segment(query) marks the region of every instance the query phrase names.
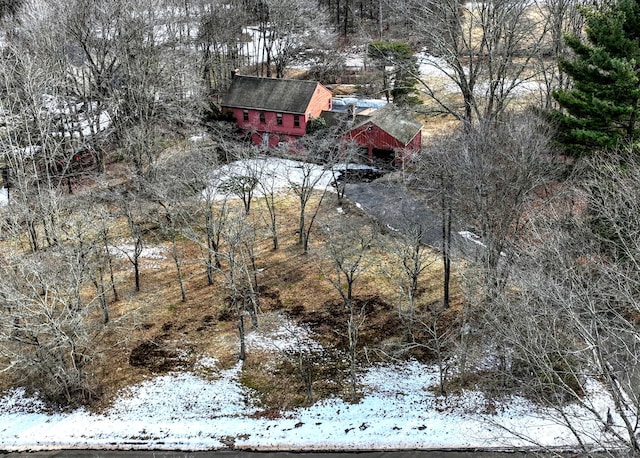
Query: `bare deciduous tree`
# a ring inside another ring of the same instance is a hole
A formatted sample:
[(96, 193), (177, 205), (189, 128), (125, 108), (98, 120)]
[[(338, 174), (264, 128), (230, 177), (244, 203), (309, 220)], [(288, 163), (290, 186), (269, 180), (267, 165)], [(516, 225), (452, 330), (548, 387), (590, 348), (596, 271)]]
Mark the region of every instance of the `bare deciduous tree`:
[[(639, 235), (638, 205), (640, 166), (635, 153), (623, 152), (610, 158), (595, 158), (576, 170), (575, 179), (554, 192), (554, 204), (531, 214), (528, 243), (510, 282), (513, 287), (496, 297), (483, 313), (488, 338), (496, 348), (495, 368), (504, 376), (504, 384), (517, 388), (556, 412), (558, 420), (569, 429), (587, 453), (594, 444), (605, 450), (625, 446), (632, 455), (639, 452), (637, 417), (640, 412), (640, 393), (638, 389), (640, 352), (637, 316), (639, 312), (637, 303)], [(584, 428), (584, 419), (578, 420), (572, 415), (568, 406), (579, 406), (591, 423), (601, 427), (595, 434), (593, 428)], [(594, 389), (606, 392), (610, 400), (609, 406), (593, 402)]]
[(303, 54), (310, 45), (317, 46), (318, 42), (325, 46), (329, 46), (334, 39), (333, 35), (327, 32), (327, 19), (323, 11), (311, 3), (304, 0), (267, 0), (262, 2), (266, 15), (259, 15), (261, 32), (266, 59), (266, 76), (271, 76), (271, 63), (275, 64), (276, 78), (283, 78), (288, 66)]
[(512, 95), (517, 88), (536, 78), (537, 74), (531, 74), (532, 63), (541, 60), (546, 30), (545, 16), (539, 13), (537, 3), (521, 0), (503, 0), (487, 2), (466, 2), (459, 0), (409, 0), (398, 2), (395, 6), (397, 13), (406, 19), (425, 45), (424, 63), (437, 69), (443, 77), (453, 83), (462, 99), (462, 106), (438, 87), (438, 78), (430, 78), (414, 75), (419, 80), (422, 91), (434, 101), (439, 110), (467, 122), (501, 117), (507, 108)]
[(257, 287), (257, 274), (255, 260), (254, 246), (256, 242), (255, 237), (255, 231), (246, 215), (231, 214), (223, 229), (223, 238), (225, 242), (225, 249), (221, 254), (226, 264), (220, 270), (225, 279), (225, 285), (230, 294), (230, 305), (237, 318), (240, 346), (239, 359), (244, 360), (246, 356), (246, 337), (245, 314), (249, 314), (254, 328), (258, 326), (259, 298)]
[[(453, 139), (445, 138), (442, 144), (433, 141), (434, 161), (425, 161), (424, 165), (447, 161), (441, 169), (445, 175), (423, 184), (423, 188), (438, 189), (443, 199), (443, 221), (450, 226), (452, 216), (461, 224), (473, 230), (481, 239), (478, 244), (470, 241), (465, 245), (476, 252), (486, 298), (504, 289), (512, 266), (520, 250), (518, 245), (527, 222), (527, 212), (531, 209), (538, 192), (544, 192), (545, 187), (560, 171), (562, 165), (554, 163), (549, 129), (541, 120), (530, 114), (526, 113), (522, 115), (513, 115), (510, 120), (499, 124), (487, 123), (461, 130)], [(432, 176), (432, 171), (427, 169), (425, 176)], [(449, 208), (453, 209), (454, 215), (449, 214)], [(445, 245), (447, 241), (445, 225)]]
[(244, 62), (243, 43), (239, 38), (243, 31), (243, 26), (247, 24), (248, 14), (239, 1), (233, 2), (212, 2), (209, 8), (205, 8), (201, 15), (198, 36), (199, 48), (201, 55), (201, 69), (205, 87), (209, 93), (221, 93), (228, 88), (234, 70), (242, 67), (247, 62)]
[(295, 369), (295, 371), (304, 385), (307, 406), (314, 404), (314, 385), (317, 376), (316, 371), (321, 364), (323, 352), (323, 348), (315, 343), (311, 337), (311, 332), (308, 327), (295, 324), (283, 317), (283, 327), (286, 333), (287, 341), (284, 345), (276, 345), (279, 354), (291, 364)]
[[(25, 19), (20, 36), (24, 41), (38, 39), (37, 56), (53, 56), (51, 70), (60, 80), (57, 90), (46, 92), (64, 101), (66, 124), (75, 130), (63, 138), (84, 148), (92, 146), (100, 169), (103, 165), (100, 134), (114, 133), (113, 139), (119, 141), (123, 153), (131, 160), (138, 174), (148, 173), (152, 167), (160, 148), (159, 139), (194, 120), (193, 114), (198, 104), (187, 100), (184, 95), (192, 86), (174, 66), (176, 61), (184, 62), (183, 53), (189, 47), (177, 45), (175, 39), (161, 23), (160, 0), (149, 2), (109, 0), (97, 5), (91, 0), (67, 0), (53, 4), (43, 4), (33, 8)], [(82, 117), (76, 109), (82, 105)], [(166, 129), (169, 124), (175, 129)]]
[(370, 263), (367, 256), (376, 235), (375, 231), (370, 227), (358, 227), (344, 220), (339, 224), (324, 226), (328, 238), (327, 242), (328, 256), (333, 268), (333, 273), (328, 272), (326, 277), (342, 299), (342, 304), (347, 313), (346, 331), (350, 381), (352, 400), (355, 401), (357, 397), (357, 379), (358, 369), (359, 335), (366, 318), (366, 303), (360, 304), (355, 300), (354, 287), (361, 273), (369, 268)]
[[(310, 236), (314, 223), (327, 192), (326, 172), (319, 166), (312, 162), (301, 162), (294, 170), (290, 170), (289, 182), (289, 186), (298, 199), (300, 205), (298, 231), (298, 242), (302, 247), (304, 254), (308, 253)], [(316, 201), (312, 203), (312, 196), (317, 195)]]
[(381, 248), (391, 255), (392, 262), (389, 269), (384, 269), (385, 273), (395, 284), (400, 296), (397, 307), (399, 316), (405, 327), (405, 337), (409, 343), (415, 343), (414, 328), (420, 319), (416, 314), (416, 301), (419, 295), (420, 279), (424, 271), (435, 263), (437, 256), (430, 248), (423, 244), (423, 237), (425, 229), (424, 225), (420, 223), (407, 223), (402, 229), (390, 242), (386, 244)]
[[(546, 45), (549, 49), (549, 54), (554, 57), (554, 61), (557, 62), (558, 58), (567, 58), (569, 54), (569, 50), (565, 43), (565, 35), (581, 36), (584, 24), (583, 18), (579, 8), (590, 2), (586, 0), (544, 0), (540, 9), (541, 13), (545, 15), (549, 37)], [(543, 103), (545, 108), (550, 108), (553, 102), (552, 91), (559, 88), (563, 89), (567, 89), (570, 82), (566, 75), (554, 66), (541, 73), (546, 89)]]
[(181, 234), (199, 246), (206, 272), (208, 285), (213, 285), (215, 272), (221, 267), (220, 256), (223, 229), (226, 223), (228, 215), (227, 195), (218, 188), (223, 177), (217, 157), (215, 145), (202, 145), (194, 144), (190, 150), (176, 162), (176, 171), (185, 200), (182, 204), (184, 212), (182, 215), (184, 224)]
[(276, 196), (282, 191), (277, 188), (277, 184), (279, 180), (275, 173), (266, 169), (268, 162), (267, 158), (261, 158), (255, 163), (258, 173), (259, 179), (257, 185), (267, 210), (268, 216), (268, 224), (274, 250), (279, 249), (278, 224), (278, 207), (276, 204)]
[(179, 240), (191, 221), (190, 213), (192, 209), (191, 204), (194, 192), (188, 166), (184, 167), (185, 158), (176, 150), (176, 157), (168, 159), (161, 164), (159, 170), (152, 179), (144, 183), (144, 191), (147, 198), (158, 204), (162, 211), (154, 212), (151, 216), (160, 229), (160, 234), (171, 242), (171, 256), (175, 264), (178, 283), (182, 302), (187, 300), (183, 271), (184, 250)]
[(48, 250), (28, 255), (17, 252), (4, 255), (1, 266), (3, 282), (0, 287), (2, 322), (0, 329), (0, 354), (7, 363), (3, 372), (15, 378), (17, 382), (38, 388), (45, 399), (66, 404), (89, 401), (93, 395), (95, 385), (87, 368), (98, 356), (95, 343), (105, 326), (100, 313), (100, 300), (97, 295), (85, 290), (94, 269), (89, 252), (94, 248), (88, 243), (76, 243), (87, 234), (79, 234), (80, 239), (68, 245), (59, 245)]

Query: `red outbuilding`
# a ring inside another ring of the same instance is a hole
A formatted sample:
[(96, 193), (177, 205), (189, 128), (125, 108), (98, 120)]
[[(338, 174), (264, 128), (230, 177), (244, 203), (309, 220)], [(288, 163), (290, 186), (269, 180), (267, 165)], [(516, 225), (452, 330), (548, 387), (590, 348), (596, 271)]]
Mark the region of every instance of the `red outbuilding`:
[(293, 142), (306, 134), (307, 123), (313, 118), (319, 117), (324, 110), (331, 110), (332, 96), (331, 91), (318, 82), (301, 80), (266, 78), (235, 75), (230, 87), (221, 104), (222, 112), (231, 111), (240, 129), (250, 135), (253, 143), (267, 147), (274, 147), (283, 142)]
[(393, 162), (401, 159), (406, 154), (419, 151), (421, 146), (421, 136), (422, 124), (416, 120), (405, 111), (389, 103), (382, 108), (376, 110), (369, 116), (358, 116), (355, 123), (344, 136), (344, 138), (357, 144), (362, 148), (367, 150), (370, 160), (377, 159), (387, 160)]

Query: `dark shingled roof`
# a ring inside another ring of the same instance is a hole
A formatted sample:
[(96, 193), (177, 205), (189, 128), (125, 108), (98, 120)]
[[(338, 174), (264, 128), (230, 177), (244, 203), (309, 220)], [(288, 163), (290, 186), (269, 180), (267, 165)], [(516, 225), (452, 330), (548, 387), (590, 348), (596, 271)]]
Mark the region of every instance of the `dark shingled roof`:
[(411, 141), (422, 128), (422, 124), (416, 120), (405, 111), (396, 107), (392, 104), (388, 104), (377, 110), (368, 118), (359, 123), (354, 129), (369, 122), (377, 126), (405, 145), (411, 142)]
[(304, 114), (319, 83), (313, 81), (252, 77), (248, 76), (235, 76), (228, 91), (224, 97), (221, 106), (248, 109), (256, 109), (268, 111), (299, 114)]

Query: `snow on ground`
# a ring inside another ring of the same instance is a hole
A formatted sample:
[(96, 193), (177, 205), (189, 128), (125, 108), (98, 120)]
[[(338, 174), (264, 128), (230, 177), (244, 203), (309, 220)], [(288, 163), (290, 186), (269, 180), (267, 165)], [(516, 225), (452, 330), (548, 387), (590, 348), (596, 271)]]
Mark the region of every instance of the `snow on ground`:
[(352, 69), (361, 69), (365, 68), (365, 51), (356, 49), (352, 49), (352, 50), (344, 55), (345, 61), (345, 67)]
[(425, 76), (434, 77), (447, 77), (448, 74), (453, 74), (454, 72), (453, 68), (447, 63), (445, 59), (420, 52), (416, 54), (420, 74)]
[[(159, 261), (166, 259), (166, 247), (152, 246), (150, 247), (142, 247), (138, 257), (144, 268), (157, 269), (161, 267)], [(109, 246), (108, 249), (109, 253), (113, 256), (125, 259), (133, 259), (135, 254), (135, 245), (131, 242), (129, 243), (125, 243), (115, 246)]]
[[(433, 389), (439, 379), (437, 369), (414, 361), (370, 368), (361, 377), (363, 397), (356, 405), (339, 399), (324, 399), (312, 406), (282, 412), (280, 418), (262, 417), (252, 391), (239, 383), (242, 366), (240, 362), (230, 369), (221, 369), (214, 358), (203, 356), (193, 373), (177, 372), (156, 376), (123, 390), (110, 408), (100, 415), (81, 409), (64, 413), (49, 413), (37, 399), (29, 398), (21, 388), (0, 396), (0, 450), (13, 451), (71, 448), (197, 450), (234, 448), (258, 450), (360, 450), (458, 448), (518, 448), (536, 445), (548, 447), (574, 447), (576, 443), (568, 429), (560, 424), (558, 413), (538, 408), (522, 398), (514, 397), (500, 401), (486, 399), (481, 392), (468, 391), (444, 398), (436, 395)], [(301, 336), (311, 348), (316, 345), (306, 330), (286, 321), (278, 325), (250, 333), (247, 340), (249, 350), (273, 347), (286, 348), (291, 335)], [(591, 441), (600, 441), (603, 433), (601, 426), (589, 421), (590, 415), (583, 409), (569, 406), (564, 412), (575, 420), (576, 427), (593, 435)], [(604, 412), (611, 401), (596, 382), (586, 388), (594, 409)]]
[[(460, 448), (554, 446), (576, 446), (576, 441), (560, 420), (559, 412), (538, 408), (524, 399), (515, 397), (498, 401), (485, 398), (482, 393), (471, 391), (440, 397), (432, 390), (438, 379), (437, 368), (414, 362), (380, 366), (369, 369), (361, 376), (363, 398), (355, 405), (337, 398), (322, 400), (312, 406), (283, 412), (280, 418), (261, 418), (252, 391), (239, 383), (242, 364), (226, 370), (219, 368), (214, 358), (204, 355), (193, 372), (177, 372), (156, 376), (122, 391), (110, 409), (100, 415), (83, 409), (62, 413), (51, 413), (36, 399), (28, 397), (23, 390), (17, 389), (0, 396), (0, 450), (11, 451), (74, 448), (167, 449), (198, 450), (233, 447), (261, 450), (346, 450)], [(260, 176), (276, 189), (287, 189), (301, 180), (303, 168), (308, 167), (317, 187), (326, 188), (332, 178), (332, 173), (319, 166), (281, 159), (270, 158), (241, 161), (221, 167), (210, 177), (215, 191), (221, 180), (259, 170)], [(316, 345), (307, 330), (282, 320), (271, 328), (247, 335), (248, 349), (290, 351), (303, 346), (313, 351)], [(583, 439), (588, 443), (601, 443), (603, 429), (585, 409), (570, 405), (564, 411), (586, 435)], [(604, 415), (612, 404), (604, 389), (593, 381), (587, 391), (594, 410)], [(153, 260), (165, 256), (156, 247), (145, 248), (141, 257)], [(134, 247), (125, 244), (111, 248), (114, 254), (125, 256)]]
[(261, 196), (266, 193), (286, 191), (294, 186), (298, 186), (305, 180), (316, 189), (327, 189), (333, 178), (332, 172), (319, 165), (285, 159), (268, 157), (236, 161), (219, 167), (212, 171), (209, 178), (210, 185), (203, 192), (203, 196), (224, 199), (234, 196), (224, 185), (233, 177), (250, 177), (257, 178), (260, 183), (254, 191), (254, 196)]
[(486, 246), (481, 240), (480, 236), (470, 231), (459, 231), (458, 234), (462, 237), (470, 241), (483, 247), (487, 247)]
[[(166, 257), (164, 253), (165, 249), (164, 247), (151, 246), (153, 247), (143, 247), (139, 255), (139, 258), (160, 260)], [(135, 245), (132, 243), (115, 246), (110, 246), (109, 251), (111, 255), (119, 257), (133, 257), (135, 249)]]
[[(452, 66), (443, 58), (421, 52), (416, 54), (418, 61), (419, 71), (422, 76), (432, 78), (443, 78), (450, 81), (450, 76), (456, 74)], [(542, 93), (546, 91), (543, 83), (538, 81), (524, 80), (517, 79), (512, 81), (504, 81), (507, 87), (513, 85), (509, 92), (510, 97), (523, 97)], [(479, 96), (483, 96), (487, 95), (490, 89), (489, 82), (476, 82), (474, 89), (474, 93)], [(460, 92), (460, 88), (453, 82), (449, 82), (442, 87), (448, 92), (455, 93)]]
[[(310, 407), (283, 412), (281, 418), (260, 418), (250, 390), (238, 383), (241, 363), (229, 370), (217, 370), (213, 359), (207, 358), (202, 375), (191, 373), (173, 373), (155, 377), (123, 391), (113, 406), (103, 414), (93, 414), (81, 409), (72, 412), (55, 414), (47, 413), (38, 401), (27, 397), (21, 389), (11, 392), (0, 399), (0, 449), (12, 451), (66, 448), (106, 448), (203, 450), (224, 448), (233, 443), (235, 447), (262, 450), (286, 449), (307, 450), (418, 449), (438, 448), (527, 447), (536, 443), (546, 446), (576, 446), (567, 428), (560, 425), (554, 412), (537, 409), (523, 399), (515, 398), (501, 405), (497, 414), (479, 413), (486, 410), (487, 400), (478, 392), (468, 392), (443, 399), (427, 390), (437, 382), (436, 369), (414, 362), (376, 367), (367, 371), (362, 380), (366, 393), (359, 403), (353, 404), (337, 399), (323, 400)], [(592, 431), (598, 432), (598, 426), (589, 425)], [(501, 425), (514, 431), (510, 434)], [(568, 411), (576, 416), (581, 413)]]
[(267, 327), (267, 333), (264, 332), (265, 326), (263, 321), (261, 328), (263, 332), (250, 332), (246, 337), (246, 342), (247, 346), (252, 348), (283, 352), (308, 351), (320, 350), (321, 346), (311, 338), (311, 332), (308, 327), (298, 325), (282, 315), (277, 317), (278, 324), (271, 328)]

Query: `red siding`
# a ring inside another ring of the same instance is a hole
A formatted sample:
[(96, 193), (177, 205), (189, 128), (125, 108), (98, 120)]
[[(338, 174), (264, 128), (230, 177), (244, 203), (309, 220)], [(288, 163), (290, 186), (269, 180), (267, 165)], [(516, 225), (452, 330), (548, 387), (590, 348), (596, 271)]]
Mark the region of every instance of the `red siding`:
[[(301, 107), (301, 111), (298, 115), (290, 113), (281, 113), (282, 117), (282, 124), (277, 124), (278, 114), (275, 112), (265, 111), (252, 109), (248, 111), (248, 121), (244, 121), (244, 110), (240, 108), (230, 107), (222, 107), (223, 111), (231, 110), (239, 128), (248, 133), (252, 133), (252, 140), (254, 144), (264, 144), (265, 138), (268, 138), (269, 147), (274, 147), (281, 141), (291, 141), (291, 137), (300, 137), (306, 135), (306, 125), (309, 119), (320, 116), (321, 112), (325, 110), (330, 110), (331, 106), (332, 94), (327, 88), (318, 83), (315, 91), (309, 103), (306, 107)], [(261, 122), (260, 115), (263, 111), (265, 122)], [(295, 117), (298, 116), (299, 126), (295, 126)], [(266, 137), (262, 134), (268, 134)]]
[(421, 146), (421, 131), (419, 131), (409, 144), (405, 145), (377, 126), (368, 122), (345, 134), (345, 139), (353, 141), (362, 147), (368, 150), (370, 158), (373, 156), (373, 149), (395, 151), (405, 150), (418, 151)]
[(406, 147), (407, 150), (412, 151), (412, 152), (419, 151), (421, 147), (421, 131), (419, 131), (416, 135), (412, 140)]
[(326, 88), (318, 83), (318, 84), (310, 102), (305, 111), (307, 118), (310, 114), (312, 118), (319, 117), (323, 110), (329, 111), (331, 108), (332, 95), (331, 91)]
[(306, 123), (303, 115), (299, 115), (299, 128), (294, 125), (294, 114), (282, 113), (282, 125), (277, 125), (277, 113), (264, 111), (265, 123), (260, 122), (260, 116), (261, 110), (247, 110), (248, 114), (248, 120), (244, 121), (244, 110), (239, 108), (230, 108), (239, 128), (248, 132), (266, 132), (278, 134), (283, 134), (295, 136), (301, 136), (305, 134)]
[(404, 148), (404, 145), (402, 144), (386, 132), (369, 122), (368, 122), (347, 133), (346, 137), (363, 147), (367, 148), (371, 151), (372, 149), (393, 150), (399, 148)]

